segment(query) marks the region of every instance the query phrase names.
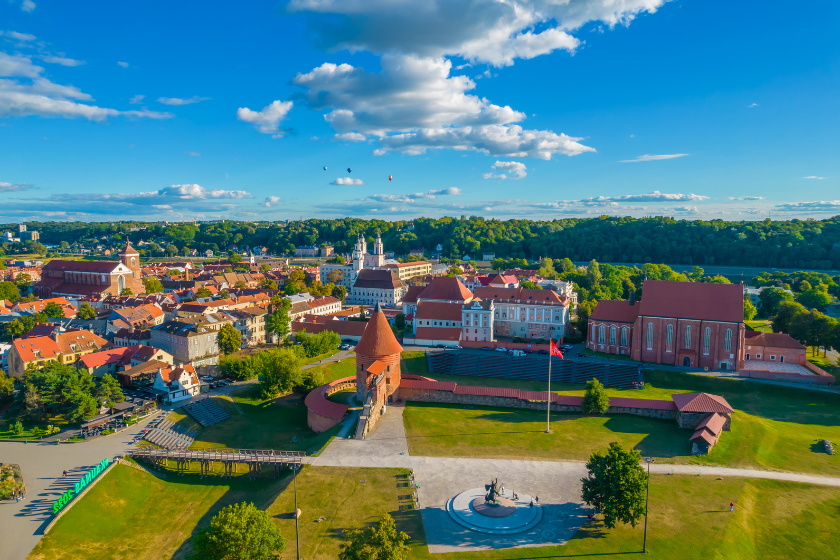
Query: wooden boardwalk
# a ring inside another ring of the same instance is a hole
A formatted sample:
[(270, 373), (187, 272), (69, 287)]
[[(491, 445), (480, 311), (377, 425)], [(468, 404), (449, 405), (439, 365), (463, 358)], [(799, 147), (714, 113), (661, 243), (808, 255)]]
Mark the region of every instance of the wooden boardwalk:
[(299, 468), (306, 453), (297, 451), (253, 450), (243, 449), (208, 448), (182, 449), (167, 449), (139, 448), (131, 452), (131, 456), (137, 459), (144, 459), (156, 465), (168, 466), (170, 460), (175, 462), (177, 472), (182, 473), (188, 471), (192, 462), (199, 462), (202, 475), (211, 474), (216, 463), (221, 463), (224, 467), (224, 476), (230, 476), (237, 472), (238, 465), (243, 464), (248, 466), (248, 472), (255, 473), (262, 472), (262, 467), (273, 467), (275, 476), (280, 476), (282, 470), (286, 467)]

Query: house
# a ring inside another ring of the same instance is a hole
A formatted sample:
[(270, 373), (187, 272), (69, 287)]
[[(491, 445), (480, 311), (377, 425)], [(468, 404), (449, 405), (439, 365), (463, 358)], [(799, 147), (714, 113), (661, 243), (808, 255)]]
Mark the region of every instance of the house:
[[(634, 360), (690, 367), (737, 371), (743, 368), (745, 356), (745, 326), (743, 318), (743, 290), (741, 285), (646, 280), (643, 285), (643, 298), (638, 304), (632, 294), (629, 301), (610, 301), (599, 311), (604, 301), (599, 302), (589, 319), (587, 347), (591, 350), (632, 356)], [(632, 319), (632, 326), (627, 322)]]
[(320, 248), (315, 245), (308, 246), (295, 246), (295, 257), (318, 257), (320, 253)]
[(157, 372), (152, 388), (164, 395), (164, 402), (170, 403), (191, 398), (199, 394), (200, 390), (200, 382), (196, 373), (193, 365), (188, 363), (182, 366), (170, 366), (166, 368), (160, 367)]
[(291, 322), (291, 332), (293, 336), (298, 333), (304, 330), (309, 334), (317, 334), (324, 331), (336, 332), (343, 340), (359, 341), (364, 333), (367, 323), (360, 321), (352, 321), (342, 320), (335, 316), (327, 316), (305, 315), (296, 319)]
[(101, 294), (119, 295), (127, 289), (134, 293), (143, 293), (142, 274), (139, 262), (139, 255), (129, 242), (119, 253), (120, 261), (85, 261), (53, 260), (43, 266), (41, 280), (33, 284), (33, 293), (43, 298), (59, 296), (81, 297)]
[(113, 336), (112, 343), (116, 346), (120, 346), (120, 347), (136, 345), (149, 346), (151, 341), (151, 333), (150, 329), (137, 330), (133, 330), (126, 328), (122, 328)]
[(494, 302), (493, 325), (494, 335), (538, 339), (558, 339), (566, 334), (570, 313), (570, 302), (566, 297), (551, 290), (545, 290), (520, 288), (497, 288), (489, 286), (475, 289), (475, 296), (481, 300)]
[(488, 283), (488, 286), (494, 288), (518, 288), (520, 284), (518, 278), (513, 275), (506, 275), (498, 274), (492, 277), (491, 277)]
[(734, 410), (724, 398), (720, 396), (706, 393), (684, 393), (671, 395), (677, 410), (677, 422), (681, 428), (696, 430), (690, 439), (693, 443), (692, 454), (708, 453), (717, 442), (722, 431), (729, 431)]
[(266, 343), (266, 329), (265, 325), (268, 312), (266, 309), (254, 306), (246, 308), (219, 312), (231, 318), (233, 326), (239, 331), (245, 346), (252, 346)]
[(108, 321), (116, 330), (124, 328), (142, 329), (158, 325), (164, 322), (164, 313), (161, 308), (154, 304), (145, 304), (134, 307), (125, 307), (118, 309), (114, 309), (108, 317)]
[(158, 360), (169, 364), (173, 364), (173, 356), (159, 349), (146, 346), (135, 345), (126, 347), (116, 347), (82, 356), (76, 364), (76, 368), (85, 370), (92, 376), (101, 378), (105, 374), (116, 376), (117, 371), (130, 368), (136, 365), (153, 360)]
[(51, 303), (59, 305), (64, 312), (64, 317), (69, 318), (75, 318), (77, 310), (72, 304), (63, 297), (56, 297), (28, 302), (19, 302), (11, 308), (14, 311), (25, 314), (32, 315), (39, 313), (43, 313), (47, 306)]
[(745, 361), (751, 362), (744, 367), (747, 369), (762, 369), (760, 362), (768, 362), (789, 363), (803, 365), (807, 362), (806, 347), (785, 333), (761, 333), (756, 336), (745, 339)]
[(466, 303), (461, 306), (459, 310), (461, 317), (461, 340), (483, 341), (490, 341), (494, 340), (494, 335), (493, 331), (494, 323), (495, 305), (492, 300), (483, 300), (479, 298), (474, 298), (470, 303)]
[(88, 331), (70, 331), (62, 333), (55, 332), (52, 336), (43, 336), (14, 340), (8, 354), (9, 375), (20, 379), (30, 364), (39, 369), (47, 362), (56, 361), (66, 364), (73, 364), (81, 357), (106, 347), (110, 344), (104, 339)]
[(204, 316), (185, 317), (166, 322), (151, 329), (151, 335), (150, 346), (160, 348), (173, 355), (177, 363), (193, 363), (199, 367), (205, 365), (214, 365), (218, 363), (219, 353), (217, 338), (217, 333), (224, 324), (232, 323), (234, 318), (219, 314), (211, 314)]

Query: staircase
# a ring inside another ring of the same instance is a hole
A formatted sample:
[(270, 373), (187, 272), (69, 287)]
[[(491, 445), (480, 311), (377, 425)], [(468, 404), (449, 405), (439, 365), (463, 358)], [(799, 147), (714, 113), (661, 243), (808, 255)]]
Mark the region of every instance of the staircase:
[(182, 408), (200, 424), (205, 427), (215, 424), (230, 418), (229, 414), (210, 398), (206, 398), (184, 405)]
[(144, 434), (144, 439), (165, 449), (180, 449), (189, 447), (198, 435), (197, 433), (178, 426), (167, 420), (163, 416), (158, 419), (153, 421), (149, 425), (148, 431)]

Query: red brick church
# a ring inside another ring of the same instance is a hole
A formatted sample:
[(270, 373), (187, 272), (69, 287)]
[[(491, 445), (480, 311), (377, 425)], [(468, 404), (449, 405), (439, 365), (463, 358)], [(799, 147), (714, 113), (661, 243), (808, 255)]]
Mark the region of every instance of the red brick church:
[(738, 284), (721, 284), (646, 280), (643, 285), (641, 301), (629, 300), (605, 300), (598, 303), (588, 321), (587, 346), (590, 350), (630, 356), (633, 360), (714, 370), (739, 370), (744, 367), (745, 329), (743, 314), (743, 287)]

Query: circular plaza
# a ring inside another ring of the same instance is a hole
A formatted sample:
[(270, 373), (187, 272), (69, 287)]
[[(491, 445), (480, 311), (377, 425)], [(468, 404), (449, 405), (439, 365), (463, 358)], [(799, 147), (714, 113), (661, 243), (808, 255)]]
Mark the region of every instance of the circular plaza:
[(532, 496), (525, 494), (518, 494), (515, 500), (511, 491), (497, 498), (496, 503), (489, 503), (485, 501), (486, 490), (482, 487), (477, 487), (463, 492), (455, 496), (448, 501), (446, 509), (452, 519), (462, 526), (477, 532), (502, 535), (518, 533), (530, 530), (538, 524), (542, 517), (542, 508), (532, 501)]

